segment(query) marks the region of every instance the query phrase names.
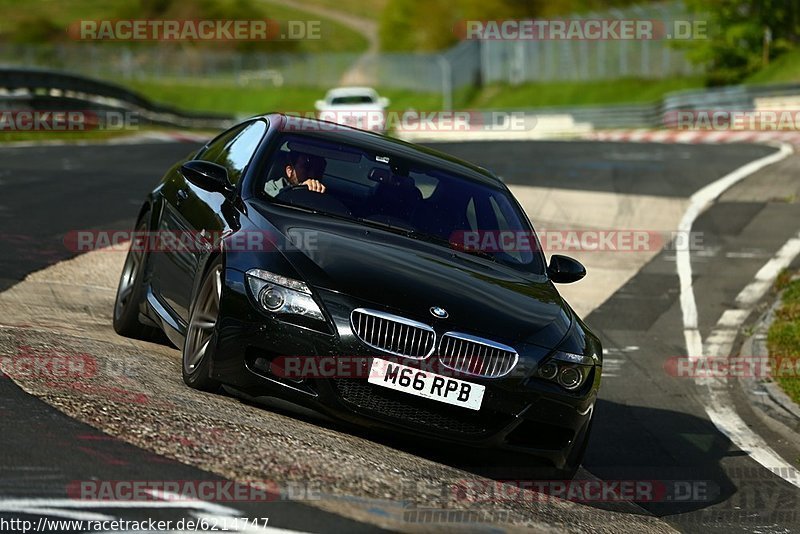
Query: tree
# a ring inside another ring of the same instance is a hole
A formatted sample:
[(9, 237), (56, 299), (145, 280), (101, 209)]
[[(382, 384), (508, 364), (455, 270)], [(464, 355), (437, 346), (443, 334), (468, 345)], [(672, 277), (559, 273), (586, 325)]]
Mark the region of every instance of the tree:
[(768, 49), (768, 59), (772, 59), (797, 45), (800, 34), (800, 6), (796, 0), (694, 0), (688, 0), (687, 5), (697, 18), (708, 20), (708, 32), (706, 38), (693, 40), (687, 44), (691, 59), (708, 66), (708, 82), (712, 85), (718, 85), (736, 83), (764, 66), (765, 31), (770, 33), (771, 39)]
[(456, 43), (459, 38), (458, 24), (466, 20), (484, 20), (525, 19), (555, 17), (567, 17), (572, 14), (606, 10), (612, 7), (624, 6), (636, 3), (643, 3), (641, 0), (456, 0), (389, 0), (380, 20), (381, 48), (386, 51), (432, 51), (444, 49)]

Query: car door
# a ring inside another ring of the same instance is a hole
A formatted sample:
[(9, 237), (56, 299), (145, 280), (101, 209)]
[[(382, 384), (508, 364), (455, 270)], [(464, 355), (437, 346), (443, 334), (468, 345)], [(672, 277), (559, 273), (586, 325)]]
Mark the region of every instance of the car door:
[[(187, 218), (187, 213), (191, 216), (191, 211), (197, 211), (197, 198), (190, 200), (191, 185), (180, 172), (180, 165), (176, 165), (171, 171), (160, 190), (161, 200), (161, 213), (159, 218), (158, 237), (151, 259), (154, 275), (151, 280), (151, 286), (155, 294), (168, 311), (185, 326), (188, 316), (186, 292), (191, 292), (193, 275), (196, 270), (197, 257), (193, 250), (192, 224)], [(207, 159), (208, 155), (218, 155), (247, 125), (243, 124), (235, 127), (221, 134), (200, 150), (193, 158), (197, 159)], [(187, 204), (191, 204), (193, 208), (187, 211)]]
[[(181, 226), (194, 239), (186, 254), (186, 261), (181, 262), (182, 274), (181, 280), (176, 284), (174, 301), (178, 315), (187, 322), (193, 286), (199, 267), (205, 264), (206, 257), (220, 246), (220, 242), (224, 236), (239, 228), (239, 213), (236, 202), (221, 193), (208, 191), (186, 180), (186, 196), (178, 206), (177, 211)], [(198, 155), (197, 159), (214, 162), (226, 168), (230, 182), (236, 188), (267, 130), (266, 121), (258, 119), (248, 123), (229, 138), (224, 145), (210, 146), (208, 150)]]

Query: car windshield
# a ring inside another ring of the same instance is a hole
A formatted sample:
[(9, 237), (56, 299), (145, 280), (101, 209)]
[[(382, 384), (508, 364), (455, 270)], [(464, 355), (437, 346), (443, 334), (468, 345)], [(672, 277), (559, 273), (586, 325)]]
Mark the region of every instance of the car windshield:
[(347, 96), (332, 97), (331, 104), (336, 105), (361, 104), (369, 104), (374, 102), (373, 98), (368, 95), (351, 95)]
[[(535, 236), (524, 215), (505, 188), (465, 177), (447, 170), (388, 154), (375, 153), (357, 146), (301, 135), (282, 135), (266, 166), (267, 171), (257, 187), (259, 191), (273, 201), (351, 220), (360, 224), (378, 227), (413, 238), (432, 242), (464, 253), (476, 255), (529, 273), (542, 274), (544, 262)], [(325, 187), (325, 193), (312, 192), (305, 186), (291, 185), (312, 179), (319, 180)]]

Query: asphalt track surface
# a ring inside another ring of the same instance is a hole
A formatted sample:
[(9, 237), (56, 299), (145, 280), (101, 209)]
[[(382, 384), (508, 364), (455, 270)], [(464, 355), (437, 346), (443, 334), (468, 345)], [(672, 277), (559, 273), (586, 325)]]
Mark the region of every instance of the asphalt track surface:
[[(633, 516), (654, 516), (680, 531), (792, 532), (800, 530), (800, 490), (763, 468), (733, 444), (706, 418), (701, 396), (691, 380), (669, 376), (663, 365), (670, 357), (685, 356), (674, 251), (663, 250), (585, 320), (602, 336), (607, 359), (615, 361), (614, 371), (604, 378), (594, 431), (580, 477), (594, 476), (602, 480), (678, 481), (698, 490), (690, 499), (621, 505), (588, 502), (580, 507), (616, 509)], [(3, 164), (0, 174), (0, 290), (8, 289), (29, 274), (75, 255), (64, 247), (63, 235), (71, 230), (129, 228), (141, 201), (167, 167), (192, 149), (192, 144), (156, 144), (119, 146), (0, 148)], [(559, 142), (441, 144), (436, 147), (496, 170), (510, 184), (686, 198), (703, 186), (746, 163), (772, 152), (772, 148), (742, 145), (712, 146)], [(63, 498), (69, 482), (77, 480), (207, 480), (216, 476), (122, 442), (70, 418), (18, 388), (11, 379), (0, 379), (0, 412), (4, 431), (0, 436), (0, 518), (20, 517), (20, 512), (1, 508), (5, 499)], [(695, 230), (703, 233), (704, 247), (692, 256), (701, 333), (706, 337), (724, 310), (761, 267), (800, 227), (796, 182), (798, 162), (793, 157), (748, 178), (728, 192), (695, 222)], [(231, 506), (243, 515), (270, 517), (270, 526), (311, 531), (342, 531), (375, 530), (370, 526), (296, 502), (281, 501), (267, 504), (237, 503)], [(786, 459), (797, 465), (800, 458), (799, 443), (790, 443), (751, 411), (743, 395), (732, 391), (738, 413)], [(187, 508), (114, 510), (114, 516), (178, 518), (186, 516)], [(508, 478), (502, 464), (460, 465), (456, 467), (481, 475)], [(446, 457), (432, 455), (433, 460), (448, 462)], [(24, 517), (40, 517), (34, 510)]]

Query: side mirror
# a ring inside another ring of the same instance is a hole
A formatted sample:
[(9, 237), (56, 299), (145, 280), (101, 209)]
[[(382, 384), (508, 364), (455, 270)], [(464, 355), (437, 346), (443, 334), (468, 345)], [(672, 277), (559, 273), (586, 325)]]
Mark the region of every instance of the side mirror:
[(201, 160), (192, 160), (183, 164), (180, 168), (181, 174), (188, 180), (195, 185), (205, 190), (213, 192), (219, 192), (227, 195), (235, 189), (230, 182), (226, 168), (215, 163)]
[(321, 111), (327, 107), (326, 101), (324, 100), (316, 100), (315, 103), (315, 108), (317, 111)]
[(586, 269), (581, 263), (574, 259), (563, 255), (552, 255), (547, 270), (547, 274), (554, 283), (570, 283), (575, 282), (583, 278), (586, 274)]
[(389, 98), (385, 97), (380, 97), (378, 100), (378, 104), (381, 108), (385, 109), (389, 106), (391, 102)]

